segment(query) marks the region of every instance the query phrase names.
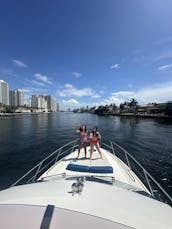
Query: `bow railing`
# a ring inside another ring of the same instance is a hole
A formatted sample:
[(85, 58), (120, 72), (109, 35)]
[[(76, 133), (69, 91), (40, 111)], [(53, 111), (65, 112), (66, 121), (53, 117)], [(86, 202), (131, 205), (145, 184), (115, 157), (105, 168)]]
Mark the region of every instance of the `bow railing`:
[(107, 144), (103, 142), (100, 145), (108, 149), (113, 154), (116, 156), (128, 166), (126, 169), (132, 170), (138, 177), (142, 183), (143, 183), (150, 194), (150, 196), (163, 202), (165, 202), (172, 206), (172, 198), (161, 186), (151, 175), (132, 155), (122, 147), (116, 143), (111, 141), (110, 140), (110, 144)]
[(56, 150), (41, 161), (37, 164), (25, 174), (14, 183), (11, 186), (11, 187), (22, 184), (26, 184), (35, 182), (41, 175), (58, 161), (67, 155), (75, 150), (78, 146), (78, 140), (74, 140), (68, 143)]
[[(128, 166), (126, 169), (132, 170), (138, 177), (140, 180), (145, 186), (148, 191), (148, 194), (152, 197), (157, 199), (163, 202), (165, 202), (172, 206), (172, 198), (150, 174), (131, 154), (122, 147), (116, 143), (111, 141), (108, 144), (104, 142), (99, 143), (101, 146), (109, 151), (116, 156)], [(54, 165), (60, 160), (78, 148), (78, 140), (73, 140), (53, 152), (40, 162), (37, 164), (25, 174), (14, 183), (11, 186), (11, 187), (22, 184), (26, 184), (36, 182), (40, 181), (37, 179), (52, 166)]]

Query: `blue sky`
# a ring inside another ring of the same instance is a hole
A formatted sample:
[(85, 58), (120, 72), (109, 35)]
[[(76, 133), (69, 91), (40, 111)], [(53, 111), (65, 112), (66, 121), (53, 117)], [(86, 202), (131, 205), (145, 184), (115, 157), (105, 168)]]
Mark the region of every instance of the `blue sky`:
[(9, 0), (1, 0), (0, 5), (0, 78), (8, 82), (11, 89), (19, 88), (24, 90), (26, 100), (32, 94), (39, 94), (44, 93), (53, 95), (60, 103), (61, 108), (89, 106), (112, 103), (118, 104), (133, 97), (138, 100), (141, 105), (150, 102), (162, 102), (172, 100), (172, 0), (146, 0), (142, 1), (134, 0), (129, 1), (125, 0), (34, 0), (17, 0), (13, 1)]

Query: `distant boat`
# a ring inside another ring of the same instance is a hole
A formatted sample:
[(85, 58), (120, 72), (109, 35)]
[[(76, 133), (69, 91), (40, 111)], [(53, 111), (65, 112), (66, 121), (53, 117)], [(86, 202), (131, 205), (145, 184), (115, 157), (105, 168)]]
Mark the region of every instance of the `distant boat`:
[[(110, 228), (125, 229), (129, 228), (146, 229), (151, 228), (168, 229), (172, 229), (172, 209), (170, 205), (172, 203), (172, 199), (158, 183), (154, 179), (140, 164), (137, 160), (124, 149), (116, 143), (112, 142), (108, 143), (101, 143), (101, 148), (103, 159), (100, 159), (97, 151), (94, 151), (92, 160), (84, 158), (84, 150), (82, 149), (80, 154), (81, 158), (76, 160), (78, 148), (78, 141), (74, 140), (55, 151), (39, 163), (18, 180), (9, 188), (0, 192), (0, 228), (6, 229), (10, 228), (23, 229), (49, 228), (53, 229), (58, 228), (86, 229), (91, 228)], [(87, 152), (91, 149), (88, 145)]]

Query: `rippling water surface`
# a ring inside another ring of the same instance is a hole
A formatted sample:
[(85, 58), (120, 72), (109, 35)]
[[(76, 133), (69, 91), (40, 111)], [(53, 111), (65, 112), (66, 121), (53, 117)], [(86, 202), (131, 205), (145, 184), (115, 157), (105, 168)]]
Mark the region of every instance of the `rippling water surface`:
[(51, 114), (25, 115), (25, 116), (10, 117), (5, 119), (0, 119), (0, 189), (3, 189), (11, 184), (33, 166), (46, 156), (62, 145), (76, 138), (75, 129), (82, 123), (86, 124), (89, 131), (94, 125), (98, 126), (100, 133), (104, 139), (115, 141), (120, 144), (140, 162), (153, 176), (172, 197), (172, 123), (168, 123), (151, 119), (141, 119), (129, 117), (105, 116), (100, 116), (89, 114), (59, 113), (53, 113)]

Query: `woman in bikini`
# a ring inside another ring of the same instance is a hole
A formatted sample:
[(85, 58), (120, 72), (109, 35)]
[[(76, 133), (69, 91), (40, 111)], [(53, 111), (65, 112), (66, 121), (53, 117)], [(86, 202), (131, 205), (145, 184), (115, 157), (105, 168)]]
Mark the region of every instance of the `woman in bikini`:
[(100, 133), (97, 131), (97, 127), (94, 127), (93, 130), (90, 135), (90, 149), (91, 147), (90, 156), (90, 161), (92, 158), (92, 156), (94, 145), (99, 153), (101, 159), (103, 159), (102, 156), (102, 154), (99, 147), (99, 143), (98, 141), (101, 137)]
[(76, 159), (79, 159), (80, 150), (82, 147), (82, 146), (84, 147), (85, 155), (85, 160), (87, 157), (86, 158), (87, 150), (86, 152), (87, 141), (88, 133), (87, 129), (85, 125), (83, 125), (79, 127), (76, 131), (76, 132), (80, 134), (79, 145), (78, 151), (78, 155)]

